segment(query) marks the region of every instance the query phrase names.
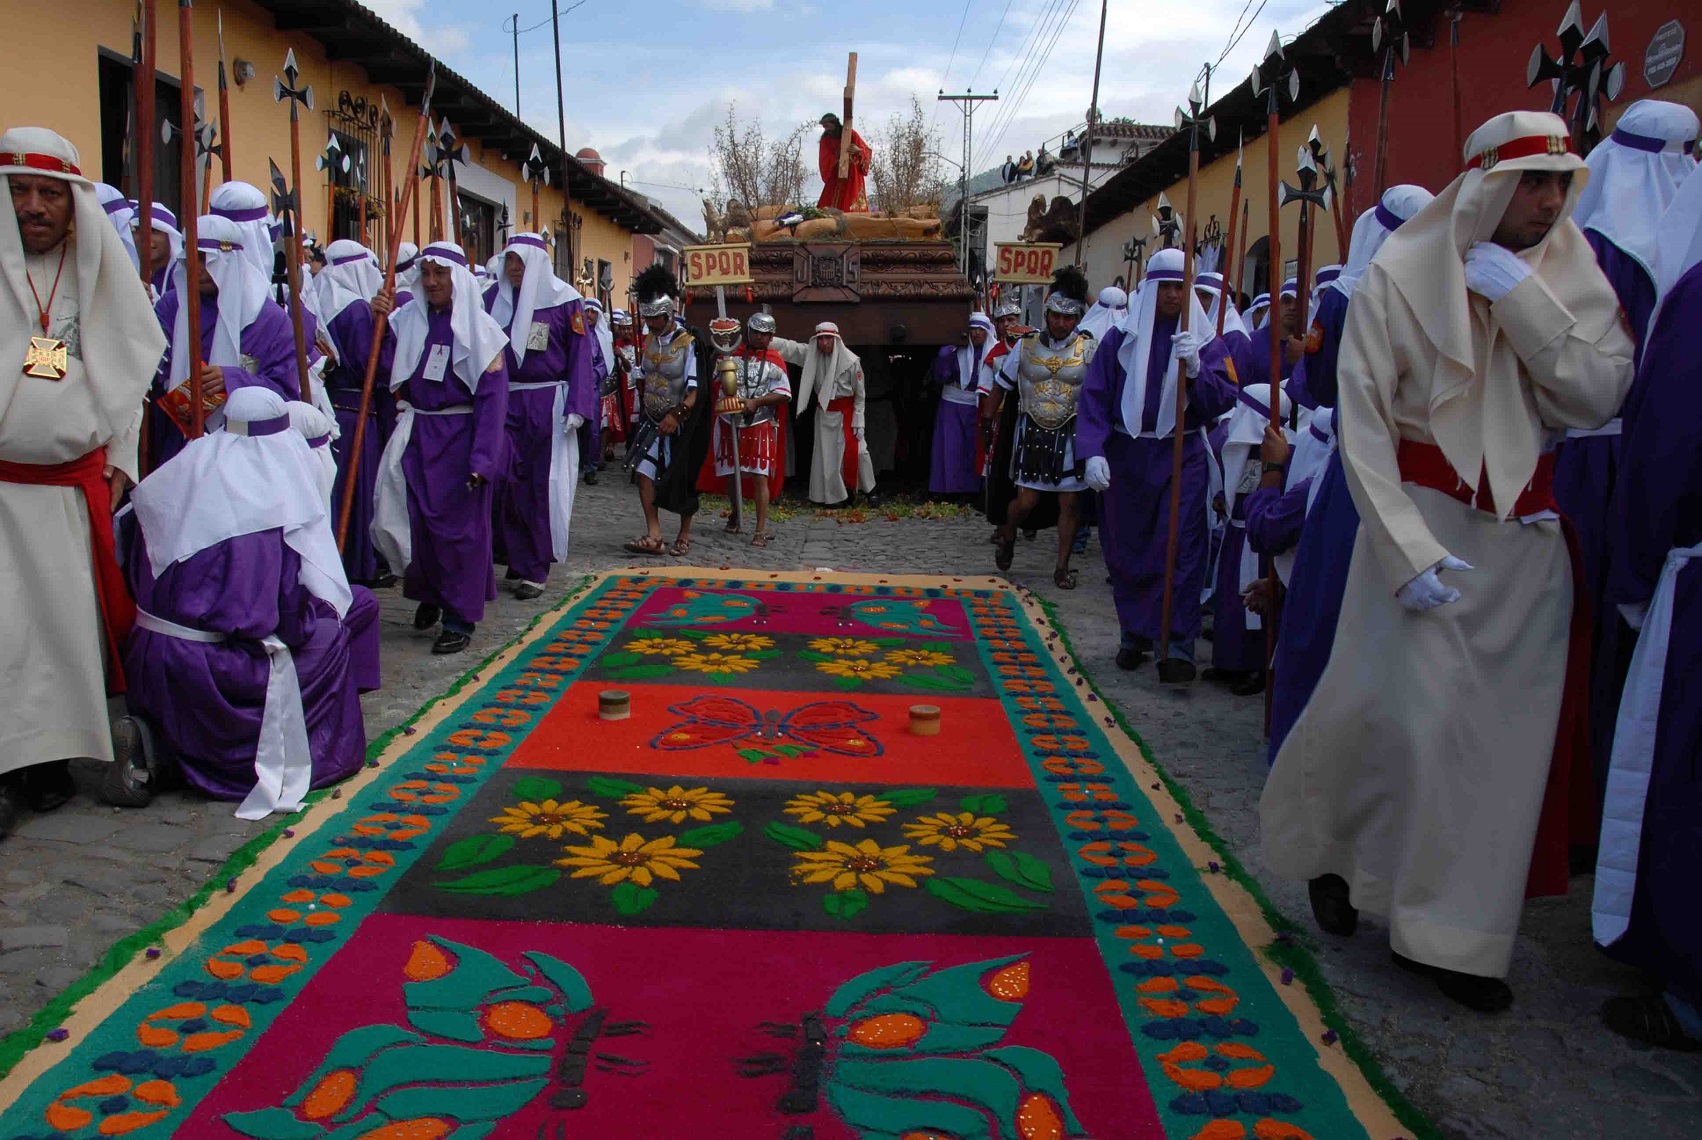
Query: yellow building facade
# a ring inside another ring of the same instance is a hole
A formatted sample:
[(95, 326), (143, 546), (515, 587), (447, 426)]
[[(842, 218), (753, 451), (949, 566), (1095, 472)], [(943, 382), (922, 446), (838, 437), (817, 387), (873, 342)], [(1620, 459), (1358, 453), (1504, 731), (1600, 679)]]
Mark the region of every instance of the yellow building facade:
[[(230, 123), (218, 123), (218, 139), (230, 148), (232, 178), (270, 191), (270, 163), (291, 174), (289, 107), (275, 101), (273, 83), (293, 49), (301, 83), (313, 87), (314, 109), (301, 109), (302, 228), (321, 242), (359, 235), (357, 192), (365, 189), (372, 214), (380, 213), (385, 172), (378, 126), (381, 102), (394, 118), (390, 163), (394, 187), (403, 185), (428, 58), (423, 51), (352, 0), (306, 0), (266, 3), (224, 0), (191, 8), (194, 82), (202, 115), (218, 120), (219, 17), (223, 26)], [(635, 271), (633, 235), (660, 232), (662, 221), (645, 202), (568, 157), (565, 194), (561, 152), (441, 64), (432, 119), (449, 119), (468, 147), (469, 164), (456, 167), (465, 242), (475, 259), (499, 252), (504, 233), (549, 229), (558, 246), (558, 272), (578, 278), (607, 266), (612, 295), (620, 302)], [(0, 46), (0, 98), (5, 124), (49, 127), (68, 138), (79, 148), (85, 173), (137, 195), (128, 172), (127, 149), (134, 5), (130, 0), (7, 0)], [(171, 0), (156, 0), (156, 115), (175, 124), (180, 119), (180, 7)], [(177, 143), (165, 144), (155, 134), (156, 199), (180, 208)], [(337, 194), (315, 163), (332, 133), (366, 166), (335, 177), (348, 188)], [(534, 219), (531, 188), (519, 169), (534, 141), (552, 171)], [(419, 181), (421, 238), (430, 241), (430, 179)], [(364, 241), (381, 252), (387, 245), (384, 224), (372, 217)], [(439, 201), (448, 219), (448, 186), (440, 182)], [(401, 239), (415, 240), (412, 217), (406, 217)], [(220, 183), (221, 163), (212, 160), (211, 184)], [(375, 82), (368, 66), (380, 69), (386, 82)]]

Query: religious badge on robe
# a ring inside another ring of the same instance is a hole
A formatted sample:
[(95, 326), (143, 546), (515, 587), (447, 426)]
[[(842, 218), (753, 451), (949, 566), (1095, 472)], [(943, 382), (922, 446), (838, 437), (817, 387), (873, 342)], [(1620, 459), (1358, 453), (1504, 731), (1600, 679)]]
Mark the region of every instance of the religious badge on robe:
[(526, 347), (528, 352), (542, 352), (548, 350), (550, 329), (547, 322), (533, 322), (527, 338)]
[(24, 375), (56, 381), (64, 379), (68, 369), (68, 348), (63, 340), (47, 336), (31, 336), (23, 367)]

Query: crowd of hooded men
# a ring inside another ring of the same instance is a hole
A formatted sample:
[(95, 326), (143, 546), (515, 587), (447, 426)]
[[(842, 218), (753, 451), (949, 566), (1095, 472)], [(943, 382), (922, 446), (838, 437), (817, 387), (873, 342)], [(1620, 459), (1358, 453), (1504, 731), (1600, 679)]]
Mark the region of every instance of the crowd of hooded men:
[[(1702, 317), (1702, 177), (1694, 173), (1695, 113), (1648, 100), (1630, 107), (1585, 163), (1559, 117), (1530, 111), (1496, 115), (1466, 141), (1462, 173), (1439, 193), (1396, 185), (1355, 222), (1344, 263), (1243, 306), (1218, 273), (1186, 280), (1181, 250), (1156, 252), (1133, 295), (1060, 270), (1037, 329), (1021, 329), (1015, 305), (972, 316), (965, 343), (940, 350), (930, 491), (985, 500), (997, 568), (1009, 569), (1018, 532), (1058, 527), (1057, 587), (1076, 588), (1070, 558), (1097, 522), (1121, 637), (1115, 664), (1187, 686), (1209, 613), (1213, 674), (1244, 695), (1271, 688), (1270, 772), (1260, 810), (1266, 864), (1307, 884), (1316, 922), (1333, 937), (1353, 935), (1361, 909), (1386, 916), (1393, 959), (1471, 1010), (1502, 1011), (1523, 899), (1565, 891), (1569, 874), (1593, 864), (1595, 941), (1662, 981), (1660, 992), (1611, 999), (1602, 1014), (1616, 1033), (1668, 1048), (1702, 1043), (1702, 925), (1686, 873), (1702, 845), (1702, 475), (1702, 368), (1686, 323)], [(270, 284), (275, 238), (260, 190), (227, 182), (199, 223), (200, 281), (186, 282), (174, 218), (155, 204), (151, 234), (132, 231), (136, 204), (82, 176), (75, 147), (50, 131), (20, 127), (0, 139), (15, 224), (0, 223), (1, 337), (19, 362), (0, 383), (0, 600), (16, 634), (0, 652), (9, 685), (0, 735), (0, 828), (23, 806), (49, 811), (73, 794), (67, 757), (108, 761), (107, 798), (139, 804), (172, 773), (258, 819), (359, 768), (366, 747), (357, 694), (379, 685), (373, 587), (396, 577), (439, 654), (466, 649), (504, 566), (517, 598), (536, 598), (567, 551), (575, 488), (624, 443), (645, 519), (628, 552), (687, 553), (700, 489), (737, 476), (754, 501), (758, 547), (785, 468), (785, 405), (816, 405), (809, 497), (829, 504), (872, 489), (862, 364), (828, 323), (806, 343), (781, 339), (772, 316), (715, 324), (711, 344), (684, 323), (678, 282), (655, 266), (635, 282), (636, 314), (609, 311), (555, 276), (543, 237), (517, 233), (481, 275), (453, 242), (403, 248), (394, 289), (360, 243), (334, 241), (306, 287), (314, 403), (302, 402), (290, 319)], [(199, 292), (207, 434), (184, 432), (191, 353), (185, 295)], [(145, 284), (136, 272), (139, 239), (163, 267)], [(363, 401), (365, 362), (375, 353), (382, 385)], [(126, 714), (108, 726), (106, 695), (126, 690)], [(335, 529), (340, 503), (352, 503), (342, 550)], [(1274, 377), (1268, 321), (1282, 344)], [(670, 544), (660, 512), (680, 518)]]

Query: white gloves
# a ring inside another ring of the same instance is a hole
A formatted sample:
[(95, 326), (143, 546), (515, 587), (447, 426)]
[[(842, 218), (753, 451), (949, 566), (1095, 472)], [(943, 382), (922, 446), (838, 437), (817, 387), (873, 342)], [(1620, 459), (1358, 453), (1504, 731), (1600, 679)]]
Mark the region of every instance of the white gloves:
[(1448, 555), (1400, 588), (1396, 596), (1401, 605), (1409, 611), (1416, 613), (1457, 601), (1461, 596), (1458, 590), (1442, 585), (1439, 579), (1439, 570), (1468, 571), (1474, 568), (1462, 560)]
[(1498, 302), (1531, 273), (1531, 267), (1514, 253), (1492, 242), (1478, 242), (1470, 247), (1465, 256), (1465, 278), (1468, 289), (1485, 297), (1492, 303)]
[(853, 426), (853, 438), (860, 442), (865, 441), (865, 428), (862, 426)]
[(1173, 353), (1175, 358), (1184, 362), (1186, 374), (1189, 379), (1195, 378), (1199, 375), (1201, 366), (1200, 351), (1207, 339), (1194, 331), (1176, 333), (1173, 337)]
[(1108, 462), (1104, 456), (1094, 456), (1087, 459), (1085, 468), (1084, 481), (1094, 490), (1102, 492), (1109, 488), (1111, 481), (1111, 476)]
[(1648, 602), (1618, 604), (1617, 608), (1622, 617), (1632, 630), (1640, 632), (1646, 620), (1648, 608)]
[(577, 413), (569, 413), (566, 418), (566, 426), (568, 431), (577, 431), (585, 422), (584, 417)]

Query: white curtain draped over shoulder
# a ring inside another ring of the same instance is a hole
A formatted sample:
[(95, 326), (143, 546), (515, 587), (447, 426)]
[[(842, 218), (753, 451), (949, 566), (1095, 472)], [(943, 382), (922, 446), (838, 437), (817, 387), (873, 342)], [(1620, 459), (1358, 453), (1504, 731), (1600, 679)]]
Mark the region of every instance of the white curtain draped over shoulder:
[[(275, 529), (300, 559), (299, 582), (304, 589), (332, 606), (340, 618), (346, 615), (353, 598), (330, 527), (329, 508), (320, 490), (318, 463), (302, 435), (288, 427), (292, 415), (284, 399), (264, 388), (249, 387), (234, 391), (226, 405), (226, 428), (197, 438), (135, 488), (132, 503), (155, 576), (222, 541)], [(256, 756), (257, 786), (236, 810), (239, 818), (258, 819), (274, 811), (298, 811), (311, 779), (312, 765), (298, 680), (289, 648), (272, 635), (261, 640), (269, 657), (270, 673)], [(152, 614), (140, 613), (138, 626), (166, 636), (211, 643), (224, 640), (220, 634), (188, 629)], [(282, 419), (286, 430), (250, 435), (255, 427), (273, 428)]]
[[(206, 269), (218, 287), (218, 316), (206, 364), (222, 367), (240, 367), (242, 362), (241, 344), (243, 333), (269, 301), (269, 280), (259, 276), (244, 254), (244, 235), (236, 224), (216, 215), (198, 219), (200, 252)], [(166, 385), (172, 391), (187, 380), (190, 360), (188, 317), (189, 306), (180, 302), (186, 295), (185, 266), (180, 260), (173, 270), (180, 300), (173, 329), (171, 363)], [(216, 428), (222, 412), (215, 413), (210, 426)], [(218, 248), (222, 242), (231, 245), (229, 249)]]

